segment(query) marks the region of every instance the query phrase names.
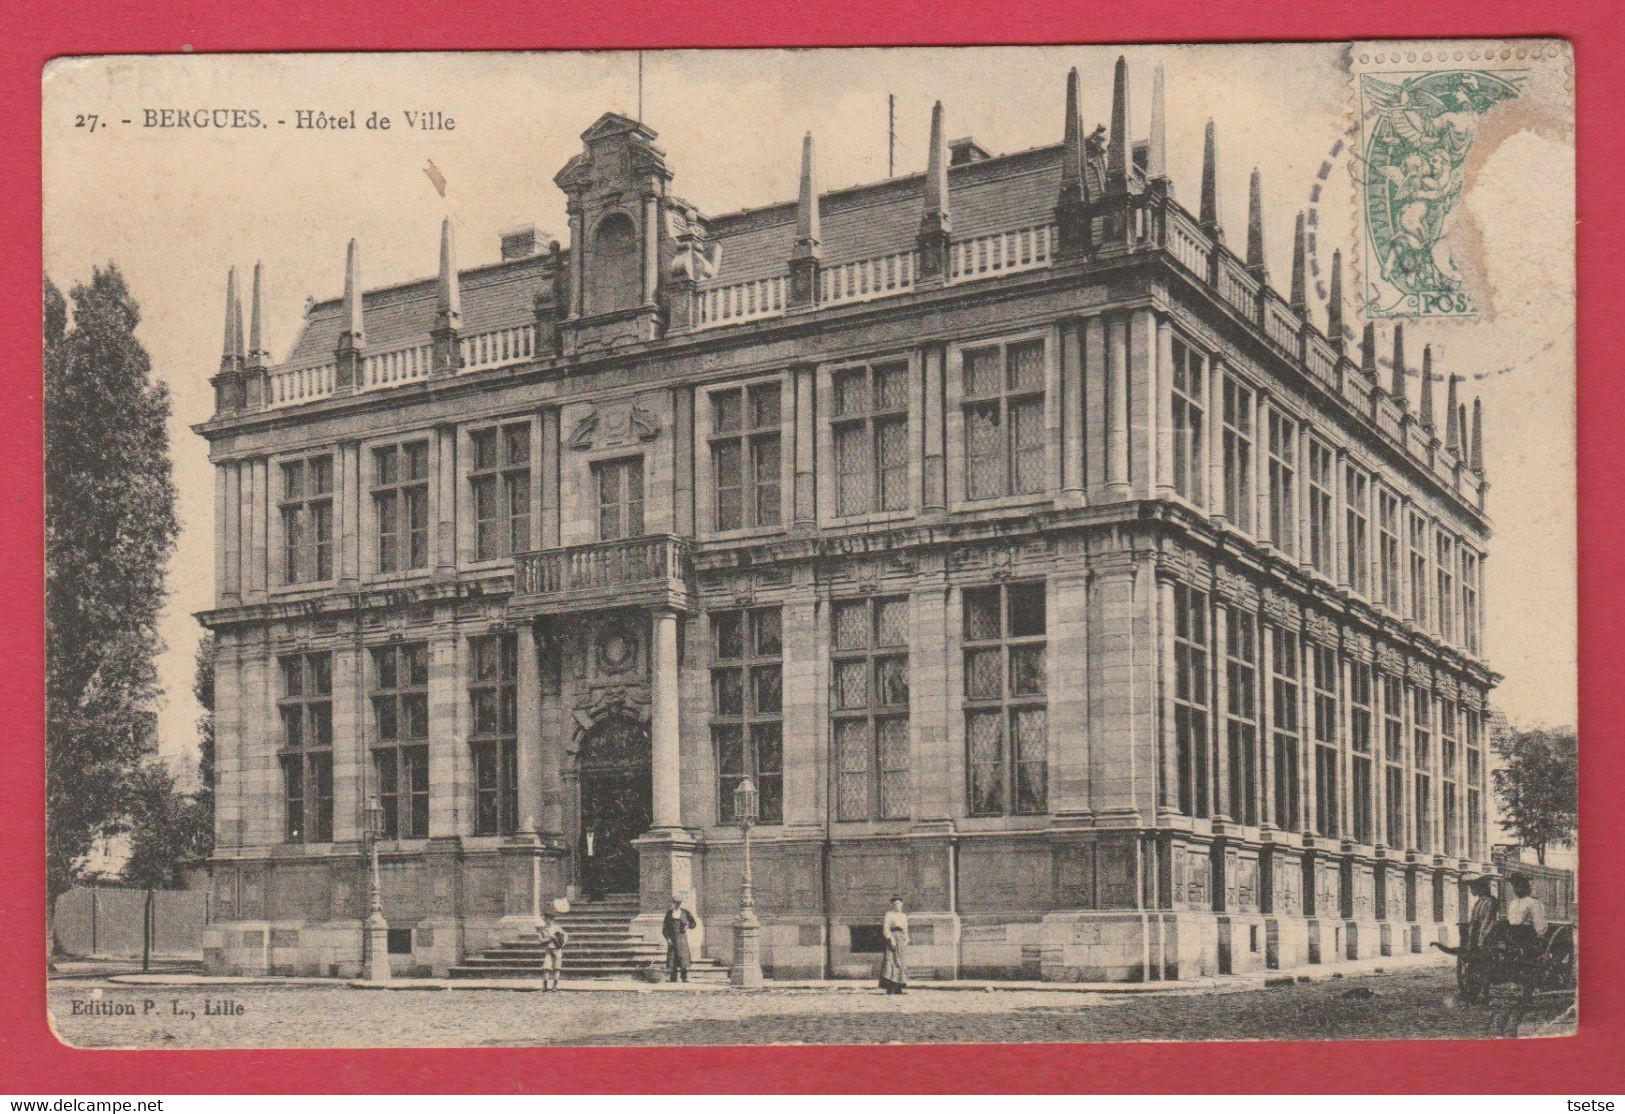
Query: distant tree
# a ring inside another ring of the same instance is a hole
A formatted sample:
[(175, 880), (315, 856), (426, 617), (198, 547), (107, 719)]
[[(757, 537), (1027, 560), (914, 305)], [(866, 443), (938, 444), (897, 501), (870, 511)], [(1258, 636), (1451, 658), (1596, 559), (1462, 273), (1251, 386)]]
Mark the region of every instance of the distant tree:
[(130, 853), (122, 872), (123, 881), (144, 889), (142, 970), (149, 968), (156, 923), (155, 890), (183, 888), (187, 873), (207, 858), (211, 821), (206, 803), (198, 795), (180, 792), (170, 768), (159, 759), (144, 763), (134, 780), (129, 820)]
[(1493, 771), (1493, 785), (1506, 827), (1515, 834), (1522, 846), (1533, 848), (1540, 863), (1544, 864), (1548, 844), (1572, 847), (1577, 823), (1577, 789), (1578, 755), (1577, 736), (1571, 727), (1529, 729), (1500, 732), (1492, 742), (1501, 765)]
[(184, 887), (189, 872), (201, 864), (210, 854), (210, 819), (207, 805), (198, 794), (182, 792), (172, 771), (163, 761), (151, 760), (143, 765), (134, 780), (129, 821), (130, 852), (122, 873), (124, 882), (147, 889), (173, 889)]
[(178, 532), (166, 426), (171, 402), (165, 385), (152, 381), (149, 357), (134, 335), (140, 312), (116, 266), (110, 265), (70, 291), (73, 324), (68, 324), (67, 303), (47, 278), (44, 294), (47, 879), (50, 904), (73, 884), (96, 840), (124, 829), (136, 798), (143, 759), (154, 750), (157, 690), (155, 658), (162, 646), (155, 627), (164, 596), (164, 575)]
[(199, 641), (196, 653), (196, 667), (193, 691), (202, 711), (196, 722), (199, 739), (198, 769), (200, 784), (197, 799), (207, 821), (207, 827), (203, 857), (213, 853), (216, 759), (214, 717), (215, 698), (214, 639), (212, 631), (205, 631)]

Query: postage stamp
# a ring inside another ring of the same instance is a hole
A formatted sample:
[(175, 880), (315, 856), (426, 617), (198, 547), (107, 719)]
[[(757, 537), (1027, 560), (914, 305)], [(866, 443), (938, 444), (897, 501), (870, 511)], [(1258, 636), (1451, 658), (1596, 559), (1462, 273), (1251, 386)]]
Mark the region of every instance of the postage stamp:
[(1531, 94), (1546, 92), (1555, 74), (1570, 72), (1568, 46), (1554, 41), (1483, 42), (1354, 44), (1351, 73), (1359, 124), (1354, 172), (1365, 269), (1363, 294), (1365, 314), (1376, 319), (1474, 317), (1485, 309), (1470, 250), (1470, 207), (1466, 200), (1475, 171), (1493, 155), (1494, 139), (1508, 134), (1498, 118), (1512, 115)]

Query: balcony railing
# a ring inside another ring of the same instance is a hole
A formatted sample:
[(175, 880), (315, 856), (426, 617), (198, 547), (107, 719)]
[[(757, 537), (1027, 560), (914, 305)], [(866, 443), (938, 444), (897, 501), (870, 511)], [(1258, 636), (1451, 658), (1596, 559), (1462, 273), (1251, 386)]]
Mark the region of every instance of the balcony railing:
[(690, 564), (686, 540), (672, 535), (651, 535), (642, 537), (545, 550), (520, 555), (516, 562), (515, 596), (574, 607), (599, 603), (605, 606), (621, 604), (643, 605), (671, 601), (685, 594)]

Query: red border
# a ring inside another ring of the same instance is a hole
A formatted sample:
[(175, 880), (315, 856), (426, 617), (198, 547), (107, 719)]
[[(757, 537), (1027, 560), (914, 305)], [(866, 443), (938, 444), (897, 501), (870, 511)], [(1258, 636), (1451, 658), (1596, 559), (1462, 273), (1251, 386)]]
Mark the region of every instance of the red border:
[[(678, 8), (631, 2), (613, 19), (598, 2), (362, 0), (255, 7), (202, 2), (113, 6), (76, 0), (14, 0), (4, 36), (0, 128), (13, 154), (4, 176), (0, 327), (8, 352), (26, 353), (0, 374), (0, 497), (9, 521), (0, 535), (0, 563), (11, 591), (0, 621), (12, 664), (0, 689), (0, 721), (12, 725), (0, 825), (0, 1092), (45, 1094), (335, 1091), (518, 1092), (534, 1090), (738, 1092), (989, 1091), (1199, 1092), (1258, 1091), (1617, 1093), (1625, 1089), (1621, 999), (1625, 962), (1611, 939), (1625, 911), (1621, 880), (1622, 813), (1610, 788), (1625, 770), (1625, 753), (1603, 728), (1625, 713), (1625, 686), (1610, 682), (1625, 661), (1610, 635), (1625, 620), (1610, 522), (1625, 513), (1618, 473), (1625, 469), (1625, 442), (1612, 429), (1625, 407), (1608, 318), (1625, 272), (1617, 252), (1625, 237), (1611, 184), (1622, 179), (1619, 109), (1625, 102), (1625, 68), (1618, 64), (1621, 18), (1617, 0), (1433, 0), (1422, 6), (1307, 0), (1272, 6), (1169, 0), (1079, 4), (1008, 0), (998, 5), (863, 2), (790, 5), (772, 0), (691, 0)], [(1047, 1046), (786, 1049), (86, 1052), (62, 1047), (45, 1027), (43, 962), (42, 547), (39, 480), (40, 67), (59, 54), (213, 51), (458, 49), (1076, 42), (1561, 35), (1573, 41), (1579, 78), (1580, 468), (1582, 718), (1588, 731), (1582, 794), (1588, 946), (1582, 956), (1583, 1020), (1577, 1038), (1541, 1041)]]

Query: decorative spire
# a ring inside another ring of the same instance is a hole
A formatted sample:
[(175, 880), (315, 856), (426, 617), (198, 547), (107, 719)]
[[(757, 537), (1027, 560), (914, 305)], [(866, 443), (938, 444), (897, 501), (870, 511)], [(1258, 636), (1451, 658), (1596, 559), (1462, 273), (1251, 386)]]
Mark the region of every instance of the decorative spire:
[(1111, 127), (1107, 157), (1107, 194), (1121, 194), (1128, 191), (1131, 174), (1132, 141), (1129, 135), (1129, 104), (1128, 75), (1126, 58), (1120, 54), (1116, 62), (1114, 76)]
[(1406, 372), (1404, 359), (1403, 324), (1396, 324), (1393, 339), (1392, 380), (1391, 393), (1399, 404), (1402, 411), (1408, 410), (1408, 400), (1405, 380)]
[(793, 258), (818, 258), (821, 254), (821, 226), (818, 184), (815, 166), (813, 134), (809, 130), (803, 138), (799, 196), (798, 200), (796, 237)]
[(1306, 284), (1306, 243), (1305, 214), (1300, 210), (1295, 219), (1290, 295), (1290, 305), (1294, 312), (1301, 317), (1307, 317), (1308, 311)]
[(1361, 344), (1361, 371), (1375, 384), (1377, 377), (1375, 327), (1374, 323), (1368, 321), (1364, 326)]
[(361, 348), (365, 342), (358, 242), (353, 238), (348, 242), (342, 317), (344, 324), (339, 341), (339, 348)]
[(1205, 231), (1216, 239), (1222, 239), (1223, 233), (1218, 214), (1216, 132), (1214, 120), (1208, 119), (1205, 129), (1200, 214), (1200, 222)]
[(1460, 459), (1464, 457), (1463, 429), (1459, 413), (1458, 388), (1460, 377), (1452, 372), (1447, 381), (1446, 406), (1446, 432), (1445, 441), (1446, 447)]
[(242, 300), (240, 293), (235, 298), (232, 306), (234, 343), (232, 355), (235, 365), (240, 368), (245, 364), (245, 341)]
[(262, 264), (256, 260), (253, 271), (250, 313), (250, 329), (248, 343), (248, 361), (251, 366), (261, 366), (268, 362), (267, 354), (262, 342)]
[(929, 221), (935, 219), (945, 231), (949, 226), (949, 197), (945, 135), (944, 112), (942, 102), (938, 101), (933, 104), (927, 167), (924, 188), (924, 220)]
[(943, 104), (939, 101), (933, 105), (928, 162), (924, 185), (924, 204), (917, 236), (919, 256), (916, 285), (923, 286), (939, 285), (946, 281), (951, 228), (950, 204)]
[(1420, 379), (1420, 420), (1423, 428), (1430, 433), (1435, 432), (1434, 407), (1434, 395), (1431, 345), (1424, 345), (1423, 361)]
[(443, 218), (440, 239), (440, 244), (435, 327), (439, 329), (458, 329), (461, 323), (460, 300), (460, 281), (455, 258), (454, 232), (450, 216)]
[(1483, 440), (1483, 410), (1481, 398), (1475, 398), (1473, 402), (1472, 416), (1471, 443), (1469, 457), (1469, 465), (1476, 472), (1482, 475), (1484, 471)]
[(1260, 170), (1255, 167), (1251, 173), (1249, 185), (1249, 218), (1245, 260), (1248, 271), (1262, 283), (1268, 281), (1263, 246), (1263, 213)]
[(238, 303), (237, 285), (235, 267), (229, 267), (228, 272), (225, 306), (224, 334), (222, 352), (222, 365), (228, 364), (235, 354), (238, 346), (236, 338), (237, 316), (235, 309)]
[(1154, 68), (1151, 101), (1151, 111), (1146, 174), (1147, 178), (1154, 181), (1167, 178), (1166, 157), (1166, 122), (1164, 100), (1164, 68), (1159, 64)]
[(1062, 201), (1075, 203), (1089, 200), (1086, 154), (1081, 114), (1078, 70), (1074, 67), (1067, 73), (1066, 102), (1064, 126)]
[(1327, 334), (1329, 340), (1336, 351), (1341, 354), (1344, 348), (1344, 326), (1342, 296), (1342, 262), (1340, 250), (1334, 250), (1332, 258), (1327, 312), (1328, 316)]

